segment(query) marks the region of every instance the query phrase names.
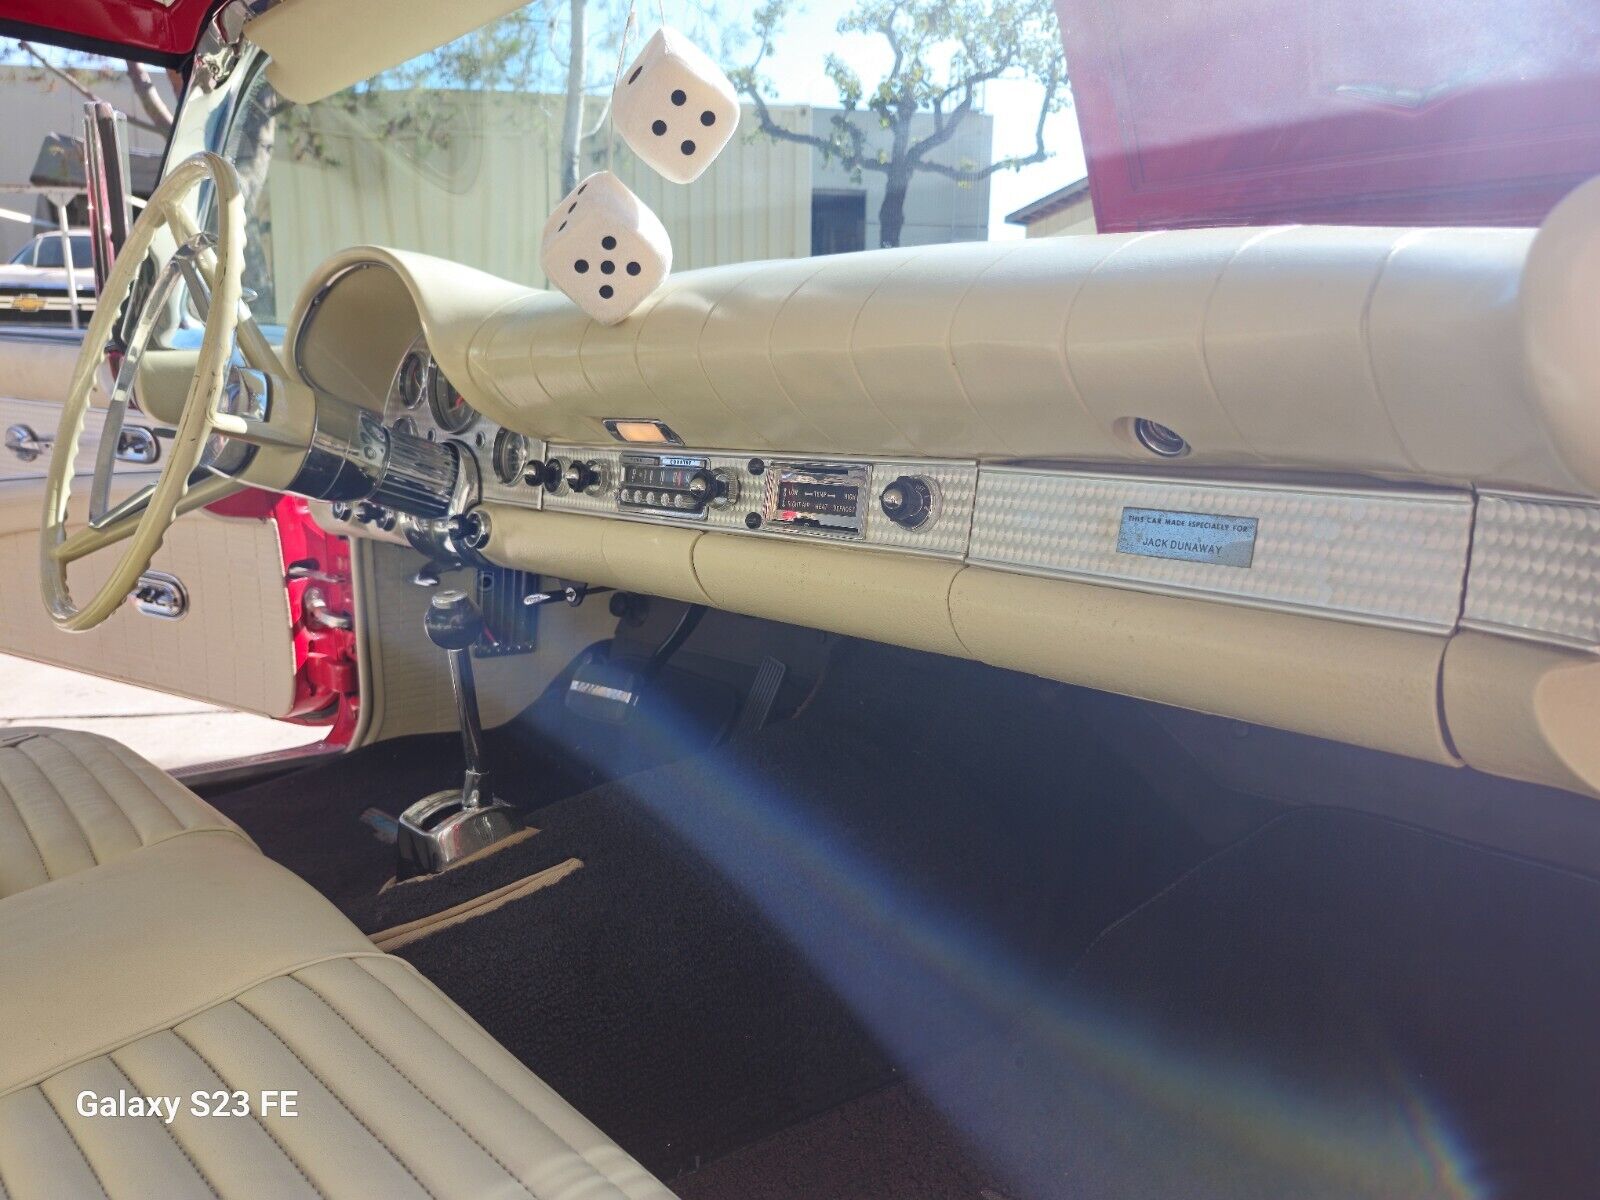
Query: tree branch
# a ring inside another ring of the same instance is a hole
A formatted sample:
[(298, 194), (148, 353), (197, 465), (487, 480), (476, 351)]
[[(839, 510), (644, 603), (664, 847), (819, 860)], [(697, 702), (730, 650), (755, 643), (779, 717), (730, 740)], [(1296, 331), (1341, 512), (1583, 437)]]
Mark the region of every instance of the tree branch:
[[(102, 98), (65, 71), (51, 63), (28, 41), (19, 40), (18, 45), (48, 72), (62, 81), (86, 99), (99, 103), (104, 102)], [(171, 127), (161, 128), (130, 115), (127, 119), (129, 124), (154, 133), (163, 134)]]
[(135, 94), (148, 117), (165, 132), (170, 132), (173, 125), (173, 114), (155, 87), (151, 78), (143, 65), (131, 60), (124, 60), (127, 72)]
[(928, 171), (959, 182), (977, 182), (1005, 169), (1016, 169), (1045, 161), (1051, 156), (1045, 145), (1044, 128), (1049, 115), (1054, 109), (1055, 97), (1062, 83), (1058, 72), (1052, 72), (1045, 89), (1036, 123), (1034, 152), (1026, 156), (1015, 156), (997, 161), (980, 168), (951, 167), (937, 162), (919, 160), (916, 169)]

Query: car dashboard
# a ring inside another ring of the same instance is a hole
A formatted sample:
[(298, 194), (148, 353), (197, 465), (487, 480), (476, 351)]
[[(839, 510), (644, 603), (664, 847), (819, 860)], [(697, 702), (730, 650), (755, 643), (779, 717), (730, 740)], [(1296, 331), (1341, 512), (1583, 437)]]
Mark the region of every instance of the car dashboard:
[(422, 256), (361, 246), (335, 257), (305, 291), (292, 326), (299, 374), (317, 388), (334, 363), (390, 426), (457, 446), (478, 480), (475, 493), (426, 537), (367, 505), (334, 511), (349, 531), (458, 551), (485, 564), (673, 598), (951, 655), (1426, 760), (1600, 793), (1600, 760), (1582, 717), (1600, 694), (1600, 468), (1580, 451), (1595, 438), (1595, 415), (1542, 388), (1530, 340), (1552, 336), (1536, 318), (1562, 253), (1521, 230), (1200, 230), (1007, 246), (956, 246), (686, 272), (623, 326), (589, 323), (568, 301)]

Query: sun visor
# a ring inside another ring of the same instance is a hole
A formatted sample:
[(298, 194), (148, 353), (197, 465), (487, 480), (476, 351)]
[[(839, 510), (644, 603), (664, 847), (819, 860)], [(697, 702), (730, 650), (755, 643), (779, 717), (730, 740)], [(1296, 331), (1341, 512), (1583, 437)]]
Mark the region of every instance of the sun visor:
[(525, 0), (329, 0), (286, 0), (246, 23), (244, 34), (272, 57), (266, 75), (279, 94), (296, 103), (309, 104), (453, 40), (522, 6)]

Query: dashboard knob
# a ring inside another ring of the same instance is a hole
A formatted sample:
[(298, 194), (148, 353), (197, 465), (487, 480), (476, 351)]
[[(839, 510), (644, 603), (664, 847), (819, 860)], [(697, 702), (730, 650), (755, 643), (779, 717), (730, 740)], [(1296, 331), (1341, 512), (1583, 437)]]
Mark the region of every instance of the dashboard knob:
[(937, 498), (936, 485), (930, 480), (920, 476), (900, 476), (885, 487), (880, 496), (880, 506), (885, 515), (896, 524), (906, 529), (918, 529), (933, 517)]
[(588, 461), (573, 460), (566, 468), (564, 480), (568, 488), (577, 493), (585, 492), (600, 482), (600, 473), (596, 464)]
[(387, 531), (393, 530), (397, 523), (396, 515), (382, 505), (369, 501), (361, 501), (355, 506), (354, 519), (359, 523), (365, 525), (373, 525), (382, 530)]
[(524, 474), (524, 481), (529, 487), (558, 489), (562, 479), (562, 467), (558, 458), (542, 462), (535, 461), (529, 464)]
[(717, 473), (703, 469), (693, 472), (684, 487), (697, 510), (726, 496), (728, 491), (727, 481)]

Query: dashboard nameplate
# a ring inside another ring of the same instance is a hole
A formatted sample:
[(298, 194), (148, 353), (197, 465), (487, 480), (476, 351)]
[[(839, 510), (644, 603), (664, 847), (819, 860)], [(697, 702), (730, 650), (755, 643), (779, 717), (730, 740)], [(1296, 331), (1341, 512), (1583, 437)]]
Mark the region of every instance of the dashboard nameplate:
[(1123, 507), (1117, 543), (1118, 553), (1248, 569), (1253, 562), (1258, 526), (1257, 518), (1132, 507)]

